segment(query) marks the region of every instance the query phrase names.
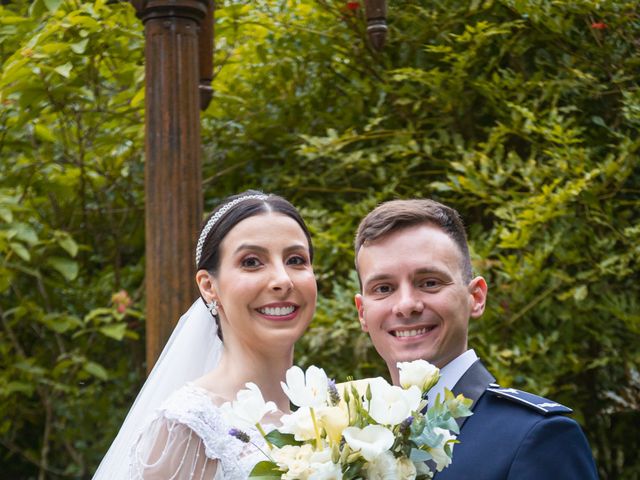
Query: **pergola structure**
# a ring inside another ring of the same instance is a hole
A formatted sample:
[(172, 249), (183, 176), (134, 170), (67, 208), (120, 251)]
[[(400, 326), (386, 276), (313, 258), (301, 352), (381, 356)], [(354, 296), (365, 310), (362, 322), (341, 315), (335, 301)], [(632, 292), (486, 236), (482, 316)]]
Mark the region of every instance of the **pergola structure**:
[[(151, 371), (178, 319), (198, 295), (195, 283), (194, 250), (203, 216), (200, 123), (200, 111), (206, 109), (212, 98), (213, 50), (213, 24), (215, 5), (214, 0), (131, 0), (144, 24), (145, 37), (145, 195), (146, 269), (145, 273), (147, 370)], [(383, 47), (386, 35), (386, 0), (364, 0), (368, 34), (372, 47), (379, 50)]]

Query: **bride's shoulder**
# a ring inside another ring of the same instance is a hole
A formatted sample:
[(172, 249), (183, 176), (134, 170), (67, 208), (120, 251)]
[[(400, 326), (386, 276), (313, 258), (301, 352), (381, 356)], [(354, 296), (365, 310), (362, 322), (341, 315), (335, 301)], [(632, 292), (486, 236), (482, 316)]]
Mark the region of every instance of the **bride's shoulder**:
[(200, 386), (194, 383), (188, 383), (169, 396), (162, 404), (159, 409), (159, 412), (162, 416), (169, 417), (179, 413), (183, 414), (200, 415), (205, 414), (216, 417), (221, 416), (220, 407), (221, 403), (215, 394)]

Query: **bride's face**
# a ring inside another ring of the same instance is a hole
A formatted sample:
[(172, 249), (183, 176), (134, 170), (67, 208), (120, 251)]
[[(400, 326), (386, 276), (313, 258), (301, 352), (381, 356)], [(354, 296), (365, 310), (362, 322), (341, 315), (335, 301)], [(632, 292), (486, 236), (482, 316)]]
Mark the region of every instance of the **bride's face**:
[(275, 213), (266, 213), (247, 218), (238, 223), (226, 236), (220, 244), (220, 265), (213, 282), (219, 305), (219, 311), (225, 343), (236, 340), (245, 343), (255, 344), (257, 348), (291, 345), (300, 337), (310, 322), (315, 310), (317, 287), (309, 256), (309, 247), (305, 234), (295, 220), (283, 214)]

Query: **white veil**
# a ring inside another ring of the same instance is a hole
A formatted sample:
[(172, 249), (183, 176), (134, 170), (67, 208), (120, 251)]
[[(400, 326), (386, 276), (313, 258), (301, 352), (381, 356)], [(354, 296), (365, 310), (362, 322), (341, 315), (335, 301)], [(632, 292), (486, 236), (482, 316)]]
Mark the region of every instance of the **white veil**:
[(198, 378), (214, 368), (218, 363), (222, 350), (222, 343), (217, 334), (217, 327), (214, 319), (200, 297), (180, 319), (153, 369), (137, 397), (115, 439), (94, 475), (92, 480), (121, 480), (129, 477), (129, 454), (140, 433), (153, 417), (155, 411), (169, 395), (188, 382)]

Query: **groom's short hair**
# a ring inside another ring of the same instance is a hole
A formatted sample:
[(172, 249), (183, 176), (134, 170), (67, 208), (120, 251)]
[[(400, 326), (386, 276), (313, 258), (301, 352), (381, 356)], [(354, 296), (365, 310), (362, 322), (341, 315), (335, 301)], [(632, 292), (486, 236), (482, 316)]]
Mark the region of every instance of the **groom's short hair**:
[(468, 245), (464, 225), (460, 215), (455, 209), (430, 199), (410, 199), (408, 200), (394, 200), (383, 203), (370, 212), (361, 222), (358, 228), (355, 240), (356, 271), (358, 269), (357, 260), (358, 252), (366, 243), (375, 241), (395, 231), (421, 224), (428, 224), (438, 227), (451, 238), (458, 247), (462, 255), (462, 265), (463, 277), (466, 282), (472, 281), (472, 270)]

